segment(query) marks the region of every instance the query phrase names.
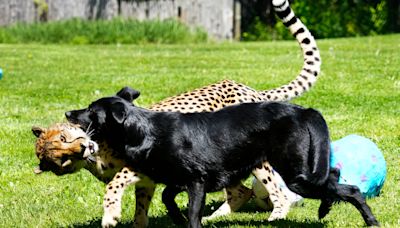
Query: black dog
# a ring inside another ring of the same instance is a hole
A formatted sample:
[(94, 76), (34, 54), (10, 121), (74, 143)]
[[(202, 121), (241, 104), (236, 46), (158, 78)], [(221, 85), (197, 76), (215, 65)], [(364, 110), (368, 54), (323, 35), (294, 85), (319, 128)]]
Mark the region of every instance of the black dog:
[[(106, 140), (112, 148), (125, 158), (135, 170), (148, 176), (154, 181), (163, 183), (172, 189), (166, 198), (175, 196), (175, 193), (183, 189), (187, 191), (189, 196), (189, 227), (200, 227), (206, 192), (216, 191), (236, 183), (253, 172), (258, 179), (257, 170), (263, 170), (262, 162), (268, 160), (281, 175), (288, 187), (296, 193), (308, 198), (321, 199), (319, 214), (320, 218), (325, 216), (334, 202), (347, 201), (354, 205), (361, 213), (367, 225), (379, 225), (357, 187), (338, 183), (339, 171), (329, 167), (330, 143), (327, 125), (319, 112), (294, 105), (281, 103), (249, 103), (228, 107), (216, 112), (187, 114), (168, 112), (155, 112), (136, 107), (131, 103), (134, 98), (130, 93), (131, 89), (125, 88), (115, 96), (102, 98), (94, 102), (86, 109), (72, 111), (65, 113), (70, 122), (79, 124), (85, 128), (90, 125), (94, 130), (94, 138)], [(171, 203), (171, 199), (166, 201), (169, 210), (178, 210)], [(265, 184), (268, 179), (261, 179)]]

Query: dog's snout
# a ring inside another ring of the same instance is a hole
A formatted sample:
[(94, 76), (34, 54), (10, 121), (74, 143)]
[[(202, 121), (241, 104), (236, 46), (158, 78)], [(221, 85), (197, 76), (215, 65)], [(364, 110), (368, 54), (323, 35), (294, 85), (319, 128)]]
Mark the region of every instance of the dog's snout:
[(87, 112), (87, 109), (82, 109), (78, 110), (72, 110), (65, 112), (65, 116), (68, 121), (72, 123), (81, 125), (81, 127), (86, 126), (90, 123), (89, 114), (89, 112)]

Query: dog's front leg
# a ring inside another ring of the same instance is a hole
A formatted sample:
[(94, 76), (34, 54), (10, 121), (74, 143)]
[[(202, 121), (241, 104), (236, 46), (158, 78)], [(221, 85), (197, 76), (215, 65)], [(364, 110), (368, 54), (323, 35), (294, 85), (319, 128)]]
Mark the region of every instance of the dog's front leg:
[(180, 225), (186, 224), (187, 220), (183, 214), (181, 212), (178, 206), (175, 201), (175, 198), (178, 193), (182, 192), (183, 189), (173, 186), (166, 186), (166, 187), (163, 191), (162, 196), (162, 200), (166, 207), (169, 215), (175, 224)]
[(117, 223), (121, 216), (121, 204), (123, 193), (126, 187), (131, 184), (134, 184), (140, 181), (141, 179), (138, 174), (134, 172), (129, 168), (125, 167), (119, 172), (115, 175), (112, 181), (107, 184), (107, 188), (103, 203), (104, 213), (102, 220), (102, 227), (114, 227)]
[(194, 182), (188, 186), (189, 204), (188, 208), (189, 214), (189, 222), (188, 227), (193, 228), (200, 228), (201, 226), (201, 218), (203, 213), (205, 201), (205, 196), (206, 196), (204, 183)]
[(279, 186), (279, 182), (275, 176), (275, 173), (272, 168), (269, 162), (265, 162), (260, 166), (253, 170), (253, 175), (262, 183), (269, 194), (269, 196), (274, 207), (272, 212), (267, 221), (272, 221), (285, 218), (290, 208), (291, 204), (288, 198)]
[(135, 194), (136, 196), (136, 205), (134, 223), (134, 227), (137, 228), (147, 227), (148, 225), (148, 211), (155, 189), (155, 184), (151, 181), (140, 181), (136, 186)]

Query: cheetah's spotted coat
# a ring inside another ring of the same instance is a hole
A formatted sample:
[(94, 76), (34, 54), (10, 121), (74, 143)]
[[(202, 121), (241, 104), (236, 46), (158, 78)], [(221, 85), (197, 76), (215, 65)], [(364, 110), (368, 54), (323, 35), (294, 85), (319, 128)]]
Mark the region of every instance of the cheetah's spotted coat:
[[(230, 80), (226, 80), (176, 96), (168, 98), (161, 102), (152, 106), (151, 109), (157, 111), (177, 111), (186, 113), (193, 112), (214, 111), (229, 105), (245, 102), (268, 101), (285, 101), (299, 96), (313, 86), (319, 74), (321, 61), (319, 51), (313, 37), (303, 23), (296, 17), (291, 9), (287, 0), (273, 0), (275, 11), (297, 40), (303, 52), (304, 64), (300, 73), (294, 80), (287, 84), (275, 89), (264, 91), (257, 91), (247, 86)], [(81, 166), (74, 166), (79, 168), (83, 167), (87, 169), (101, 181), (108, 183), (103, 205), (105, 210), (102, 225), (106, 227), (116, 225), (121, 215), (121, 201), (124, 190), (128, 185), (136, 184), (136, 202), (135, 227), (145, 227), (148, 223), (147, 213), (155, 187), (154, 183), (143, 175), (136, 173), (112, 152), (106, 144), (100, 142), (98, 151), (91, 162), (86, 162)], [(284, 218), (289, 210), (290, 203), (287, 198), (277, 186), (273, 172), (267, 172), (273, 168), (265, 161), (264, 169), (260, 169), (256, 175), (263, 179), (271, 180), (264, 184), (270, 195), (274, 208), (268, 220)], [(216, 211), (209, 218), (227, 214), (240, 208), (252, 196), (252, 191), (241, 184), (225, 190), (226, 202)]]

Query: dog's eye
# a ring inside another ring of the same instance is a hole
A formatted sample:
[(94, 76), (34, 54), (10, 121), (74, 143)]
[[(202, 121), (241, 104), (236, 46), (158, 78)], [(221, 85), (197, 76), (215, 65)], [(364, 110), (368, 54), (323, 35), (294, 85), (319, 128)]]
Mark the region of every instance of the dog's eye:
[(65, 143), (66, 141), (66, 140), (65, 136), (61, 135), (60, 138), (61, 142)]
[(89, 109), (89, 118), (93, 119), (96, 118), (97, 114), (93, 109)]

